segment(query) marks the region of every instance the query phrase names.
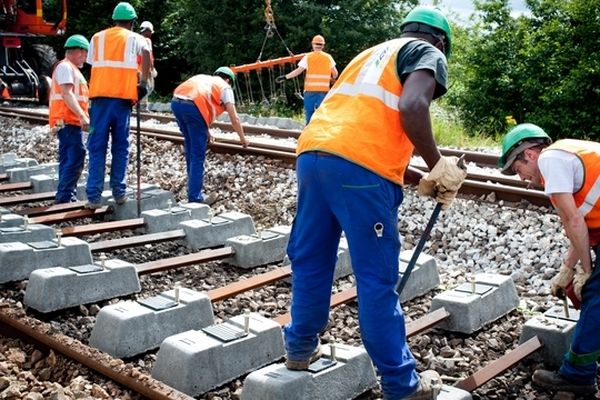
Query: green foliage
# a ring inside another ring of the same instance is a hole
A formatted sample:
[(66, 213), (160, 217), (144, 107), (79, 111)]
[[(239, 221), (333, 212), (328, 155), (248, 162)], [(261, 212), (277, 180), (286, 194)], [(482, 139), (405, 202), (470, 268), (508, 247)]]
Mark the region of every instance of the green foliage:
[(477, 3), (477, 7), (482, 13), (482, 18), (472, 29), (463, 48), (464, 53), (458, 61), (458, 75), (460, 82), (449, 94), (447, 102), (457, 108), (467, 128), (475, 132), (503, 133), (507, 128), (507, 116), (513, 116), (517, 122), (531, 122), (542, 126), (553, 138), (568, 137), (597, 139), (600, 131), (600, 115), (596, 111), (600, 93), (597, 82), (600, 77), (600, 50), (596, 39), (600, 33), (600, 2), (596, 0), (530, 0), (531, 15), (514, 18), (510, 16), (506, 0), (488, 0)]

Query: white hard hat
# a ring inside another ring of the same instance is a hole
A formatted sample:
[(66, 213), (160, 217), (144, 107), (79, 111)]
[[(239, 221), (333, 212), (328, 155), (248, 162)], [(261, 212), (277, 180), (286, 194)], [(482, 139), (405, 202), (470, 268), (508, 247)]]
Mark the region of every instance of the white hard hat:
[(141, 31), (148, 30), (152, 33), (154, 32), (153, 25), (151, 22), (147, 21), (143, 21), (140, 25), (140, 27)]

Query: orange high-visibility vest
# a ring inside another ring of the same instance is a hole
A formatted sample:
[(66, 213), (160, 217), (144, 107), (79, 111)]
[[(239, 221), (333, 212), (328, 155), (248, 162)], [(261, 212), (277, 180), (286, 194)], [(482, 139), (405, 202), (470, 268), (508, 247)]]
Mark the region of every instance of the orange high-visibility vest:
[(192, 77), (179, 85), (174, 91), (174, 96), (181, 98), (192, 100), (199, 110), (208, 126), (225, 110), (225, 106), (221, 102), (221, 96), (222, 92), (225, 88), (230, 87), (223, 79), (217, 76), (204, 75), (200, 74)]
[[(55, 77), (56, 71), (54, 71), (52, 79), (52, 85), (49, 100), (49, 124), (51, 128), (55, 126), (57, 121), (61, 121), (65, 124), (81, 126), (80, 118), (69, 108), (63, 98), (61, 88)], [(70, 67), (73, 71), (75, 78), (73, 85), (73, 94), (83, 111), (88, 114), (88, 89), (87, 82), (84, 77), (76, 66), (67, 60), (62, 60), (57, 66), (64, 63)]]
[[(575, 155), (581, 160), (584, 170), (584, 179), (582, 187), (577, 192), (573, 193), (575, 203), (584, 219), (589, 231), (600, 232), (600, 143), (571, 139), (563, 139), (554, 143), (541, 152), (552, 149), (564, 151)], [(591, 244), (594, 245), (598, 243), (598, 237), (594, 238), (590, 237)]]
[(325, 92), (329, 91), (331, 78), (331, 70), (334, 65), (333, 58), (327, 53), (321, 51), (317, 52), (313, 51), (307, 55), (307, 67), (304, 82), (304, 91)]
[(137, 101), (138, 67), (137, 58), (139, 51), (138, 41), (140, 36), (136, 33), (121, 27), (113, 27), (97, 33), (91, 38), (91, 59), (90, 98), (103, 97), (128, 99), (133, 101)]
[(405, 170), (410, 160), (414, 147), (402, 127), (399, 109), (399, 99), (402, 93), (402, 86), (396, 71), (396, 61), (399, 50), (406, 44), (416, 38), (401, 38), (386, 42), (364, 51), (351, 61), (301, 134), (297, 147), (297, 154), (309, 151), (321, 151), (338, 155), (398, 184), (403, 184)]

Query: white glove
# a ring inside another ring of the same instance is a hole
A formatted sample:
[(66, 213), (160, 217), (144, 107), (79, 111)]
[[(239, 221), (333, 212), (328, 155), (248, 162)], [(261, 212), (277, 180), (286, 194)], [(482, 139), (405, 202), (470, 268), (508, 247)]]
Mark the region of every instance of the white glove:
[(573, 290), (577, 298), (581, 301), (582, 299), (582, 290), (590, 276), (591, 276), (592, 272), (585, 272), (581, 266), (577, 266), (573, 280)]
[(558, 274), (554, 276), (551, 282), (551, 294), (559, 298), (564, 299), (567, 286), (572, 282), (576, 271), (572, 268), (568, 268), (563, 262), (560, 267)]
[(458, 165), (459, 158), (455, 157), (446, 157), (442, 156), (428, 175), (424, 176), (420, 181), (418, 187), (418, 192), (420, 195), (433, 197), (438, 202), (443, 204), (443, 209), (447, 209), (450, 206), (467, 175), (467, 171), (463, 167)]

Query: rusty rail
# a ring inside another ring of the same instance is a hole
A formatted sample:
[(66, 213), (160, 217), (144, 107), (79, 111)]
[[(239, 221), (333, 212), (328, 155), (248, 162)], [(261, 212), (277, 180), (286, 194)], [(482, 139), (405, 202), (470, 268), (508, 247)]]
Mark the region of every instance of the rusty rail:
[(31, 182), (14, 182), (16, 183), (11, 183), (1, 184), (0, 187), (0, 192), (20, 191), (32, 189), (32, 185), (33, 186)]
[(98, 209), (84, 209), (75, 211), (71, 211), (55, 213), (36, 217), (30, 219), (30, 222), (34, 223), (43, 224), (49, 224), (85, 218), (95, 217), (102, 216), (108, 214), (112, 212), (111, 206), (104, 206)]
[[(136, 376), (128, 376), (123, 374), (109, 366), (109, 363), (104, 363), (96, 359), (99, 355), (99, 351), (88, 347), (81, 344), (80, 346), (86, 349), (86, 354), (77, 350), (72, 346), (53, 337), (43, 333), (18, 319), (10, 316), (0, 310), (0, 324), (6, 328), (1, 330), (7, 332), (15, 332), (20, 336), (46, 348), (50, 348), (59, 353), (124, 386), (152, 400), (169, 400), (190, 399), (190, 397), (168, 386), (161, 382), (140, 373)], [(100, 356), (106, 359), (115, 360), (104, 354)], [(71, 343), (73, 339), (69, 339)]]
[(142, 235), (130, 237), (108, 240), (90, 243), (90, 250), (93, 252), (103, 252), (132, 247), (175, 240), (184, 238), (186, 235), (183, 229)]
[(483, 385), (512, 366), (543, 347), (543, 344), (536, 335), (530, 339), (505, 355), (487, 365), (472, 375), (458, 382), (455, 387), (471, 392)]
[(159, 260), (136, 265), (136, 268), (139, 275), (147, 274), (169, 270), (180, 267), (207, 262), (211, 261), (220, 260), (233, 256), (235, 253), (231, 247), (223, 247), (223, 248), (203, 250), (199, 252), (177, 257), (170, 258), (165, 260)]
[(63, 236), (71, 236), (90, 235), (99, 233), (110, 232), (121, 230), (135, 229), (145, 226), (144, 218), (133, 219), (114, 221), (78, 226), (66, 227), (62, 228), (62, 232)]

